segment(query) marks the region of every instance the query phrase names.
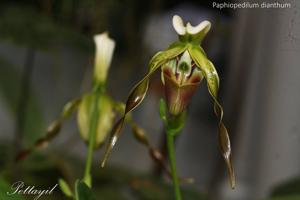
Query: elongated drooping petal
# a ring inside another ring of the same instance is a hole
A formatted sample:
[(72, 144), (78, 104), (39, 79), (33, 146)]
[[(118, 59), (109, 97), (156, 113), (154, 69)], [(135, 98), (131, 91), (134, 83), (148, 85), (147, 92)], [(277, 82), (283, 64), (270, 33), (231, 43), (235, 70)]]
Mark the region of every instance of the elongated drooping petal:
[(103, 160), (102, 161), (101, 166), (104, 167), (110, 153), (117, 141), (119, 137), (127, 114), (136, 108), (143, 100), (147, 92), (149, 83), (149, 78), (157, 69), (161, 67), (164, 63), (180, 54), (187, 48), (185, 44), (179, 42), (171, 45), (167, 50), (159, 52), (156, 54), (154, 56), (151, 60), (149, 64), (149, 70), (145, 77), (132, 89), (128, 98), (126, 102), (126, 106), (125, 111), (121, 119), (115, 124), (113, 129), (112, 130), (111, 136), (108, 144), (105, 151)]
[(235, 176), (233, 167), (231, 161), (231, 147), (230, 140), (227, 129), (226, 128), (222, 121), (219, 125), (219, 139), (220, 147), (221, 151), (226, 163), (230, 179), (230, 183), (232, 188), (235, 188)]
[(108, 145), (105, 152), (103, 160), (101, 164), (102, 167), (104, 167), (110, 153), (112, 149), (116, 143), (121, 133), (121, 130), (124, 124), (125, 119), (127, 114), (135, 108), (141, 103), (145, 96), (148, 89), (149, 82), (149, 78), (144, 78), (142, 81), (137, 84), (130, 94), (126, 103), (125, 113), (124, 114), (120, 120), (114, 125)]
[(226, 163), (230, 178), (231, 187), (234, 188), (235, 186), (235, 177), (234, 172), (231, 161), (231, 147), (228, 133), (226, 128), (222, 120), (223, 118), (223, 109), (219, 102), (218, 102), (217, 98), (219, 86), (219, 78), (216, 70), (213, 64), (207, 58), (202, 52), (201, 48), (198, 46), (194, 45), (189, 47), (188, 51), (189, 51), (192, 58), (196, 64), (202, 71), (204, 75), (207, 82), (208, 90), (214, 101), (214, 111), (219, 120), (219, 139), (221, 152), (224, 159)]

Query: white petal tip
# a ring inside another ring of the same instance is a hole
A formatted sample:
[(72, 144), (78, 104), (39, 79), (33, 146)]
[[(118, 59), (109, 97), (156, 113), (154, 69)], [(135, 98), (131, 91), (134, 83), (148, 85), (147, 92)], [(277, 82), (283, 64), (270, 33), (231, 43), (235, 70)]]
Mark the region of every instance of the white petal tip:
[(105, 33), (98, 34), (94, 36), (94, 40), (96, 49), (95, 62), (95, 72), (94, 72), (97, 82), (101, 82), (105, 81), (112, 58), (115, 46), (115, 41), (109, 37), (108, 32), (103, 32)]
[(109, 37), (109, 33), (107, 32), (102, 32), (104, 33), (94, 35), (94, 40), (97, 44), (99, 40), (100, 41), (104, 41), (102, 40), (113, 42), (114, 44), (114, 40)]
[(173, 21), (173, 26), (178, 35), (185, 35), (186, 33), (186, 29), (184, 25), (183, 21), (181, 17), (177, 15), (174, 15), (173, 18), (172, 23)]
[(201, 23), (194, 27), (195, 26), (193, 26), (189, 23), (187, 23), (186, 29), (189, 34), (196, 34), (204, 30), (206, 34), (210, 29), (211, 25), (211, 23), (209, 21), (205, 20), (206, 21), (202, 21)]

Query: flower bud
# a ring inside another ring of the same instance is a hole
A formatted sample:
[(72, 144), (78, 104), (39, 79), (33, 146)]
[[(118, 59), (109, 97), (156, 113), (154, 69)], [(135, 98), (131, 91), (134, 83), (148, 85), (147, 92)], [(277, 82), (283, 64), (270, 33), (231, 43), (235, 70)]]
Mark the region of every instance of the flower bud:
[(102, 83), (106, 81), (107, 74), (110, 66), (115, 46), (115, 41), (110, 38), (109, 37), (107, 32), (94, 36), (94, 41), (96, 46), (95, 63), (94, 74), (94, 78), (96, 83)]
[(196, 67), (191, 58), (187, 50), (181, 55), (180, 55), (166, 63), (162, 68), (162, 80), (164, 84), (167, 105), (168, 107), (169, 113), (173, 115), (177, 115), (183, 112), (186, 108), (197, 87), (203, 78), (202, 72)]

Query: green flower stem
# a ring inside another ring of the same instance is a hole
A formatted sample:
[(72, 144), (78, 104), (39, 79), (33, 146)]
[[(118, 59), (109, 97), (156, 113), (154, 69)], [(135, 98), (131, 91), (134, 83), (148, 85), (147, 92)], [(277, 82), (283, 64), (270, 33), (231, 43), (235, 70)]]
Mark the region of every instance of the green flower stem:
[(99, 116), (99, 113), (98, 102), (102, 93), (103, 93), (103, 86), (98, 86), (100, 87), (95, 88), (94, 92), (95, 94), (93, 102), (92, 100), (91, 113), (91, 118), (90, 116), (91, 121), (89, 125), (89, 142), (88, 151), (85, 169), (83, 180), (90, 188), (92, 184), (91, 171), (93, 157), (94, 147), (97, 129), (97, 124)]
[(166, 102), (162, 99), (160, 101), (159, 110), (161, 119), (164, 121), (167, 137), (167, 141), (168, 151), (171, 168), (171, 174), (172, 176), (175, 193), (176, 200), (182, 200), (180, 191), (179, 180), (177, 175), (176, 164), (174, 146), (174, 138), (180, 133), (184, 126), (186, 117), (186, 111), (183, 112), (178, 115), (172, 115), (168, 114), (168, 110)]
[(173, 182), (175, 193), (176, 200), (181, 200), (181, 194), (180, 189), (179, 182), (177, 174), (176, 165), (175, 155), (174, 148), (174, 133), (173, 133), (167, 129), (167, 143), (169, 155), (170, 164), (171, 166), (171, 170)]

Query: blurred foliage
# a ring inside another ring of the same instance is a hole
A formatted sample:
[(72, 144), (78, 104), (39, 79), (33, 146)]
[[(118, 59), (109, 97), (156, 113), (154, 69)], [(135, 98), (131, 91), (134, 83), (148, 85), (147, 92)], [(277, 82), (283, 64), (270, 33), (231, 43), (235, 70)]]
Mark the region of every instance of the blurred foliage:
[(16, 71), (15, 67), (6, 61), (0, 58), (0, 93), (3, 98), (7, 104), (8, 108), (14, 113), (16, 112), (16, 106), (18, 102), (18, 97), (20, 86), (19, 88), (20, 78), (20, 74)]
[(271, 198), (267, 199), (268, 200), (299, 200), (300, 198), (300, 178), (295, 178), (284, 183), (280, 184), (273, 189), (271, 193)]
[[(3, 99), (6, 104), (9, 111), (15, 117), (17, 117), (17, 111), (19, 103), (20, 93), (21, 76), (18, 72), (15, 67), (6, 61), (0, 58), (0, 95)], [(25, 136), (24, 141), (26, 145), (32, 145), (33, 141), (36, 140), (39, 135), (43, 132), (44, 122), (41, 108), (38, 100), (31, 87), (30, 86), (29, 91), (30, 96), (29, 98), (26, 110), (24, 114), (24, 124), (23, 131)]]
[(75, 200), (96, 200), (96, 199), (91, 190), (84, 182), (77, 180), (75, 186)]
[[(92, 192), (93, 196), (103, 199), (116, 200), (174, 200), (172, 185), (171, 184), (150, 175), (131, 171), (121, 167), (113, 167), (111, 166), (103, 169), (98, 165), (93, 165), (93, 187)], [(46, 188), (51, 187), (58, 183), (58, 178), (63, 177), (68, 185), (74, 185), (77, 176), (81, 173), (84, 166), (83, 160), (63, 154), (54, 150), (46, 156), (42, 154), (36, 153), (27, 159), (18, 164), (18, 172), (13, 172), (11, 167), (6, 167), (0, 164), (1, 170), (0, 177), (4, 177), (0, 181), (0, 200), (8, 198), (1, 198), (9, 189), (13, 182), (13, 177), (17, 174), (17, 180), (22, 180), (27, 185), (34, 185), (38, 188)], [(183, 186), (182, 193), (184, 199), (193, 200), (207, 200), (206, 196), (201, 194), (195, 190), (187, 188)], [(44, 195), (42, 199), (67, 199), (57, 187), (51, 196)], [(77, 182), (77, 189), (86, 194), (88, 188)], [(11, 152), (6, 152), (1, 156), (7, 157)], [(1, 149), (8, 146), (0, 145)], [(75, 190), (72, 186), (71, 190)]]
[(12, 191), (10, 189), (11, 185), (5, 181), (1, 176), (0, 179), (0, 199), (7, 200), (24, 200), (24, 199), (21, 195), (15, 194), (17, 195), (12, 195), (10, 196), (6, 194), (8, 191)]
[(2, 38), (13, 42), (19, 45), (26, 46), (36, 49), (43, 49), (45, 50), (56, 45), (60, 43), (66, 44), (86, 50), (92, 50), (92, 40), (76, 31), (64, 26), (56, 22), (52, 18), (29, 7), (24, 6), (20, 7), (16, 6), (8, 6), (1, 10), (2, 11), (0, 15), (1, 18), (0, 23), (0, 38)]
[[(27, 49), (37, 50), (37, 49), (45, 51), (55, 47), (59, 44), (64, 44), (69, 46), (78, 48), (84, 51), (88, 51), (92, 52), (93, 48), (93, 44), (90, 38), (67, 26), (65, 26), (46, 12), (38, 10), (34, 8), (35, 2), (29, 2), (26, 4), (14, 2), (16, 4), (8, 3), (3, 3), (0, 7), (0, 38), (14, 43)], [(22, 82), (22, 73), (26, 74), (24, 67), (23, 73), (16, 69), (21, 68), (12, 65), (1, 57), (0, 59), (0, 94), (6, 104), (8, 109), (16, 120), (21, 120), (23, 124), (16, 124), (15, 130), (22, 133), (18, 133), (15, 135), (23, 135), (22, 139), (26, 146), (31, 146), (36, 139), (43, 133), (44, 123), (42, 110), (39, 104), (39, 100), (34, 93), (33, 88), (29, 81), (28, 95), (28, 99), (23, 100), (21, 94), (25, 94), (21, 86), (25, 83)], [(20, 101), (25, 101), (24, 105), (24, 109), (19, 109)], [(21, 115), (23, 119), (19, 119)]]
[[(166, 183), (160, 179), (147, 175), (143, 174), (139, 174), (129, 171), (125, 169), (113, 168), (105, 168), (102, 170), (96, 170), (95, 179), (95, 188), (100, 188), (96, 190), (98, 195), (104, 194), (108, 195), (107, 199), (117, 200), (120, 199), (125, 199), (132, 200), (130, 199), (153, 200), (174, 200), (174, 193), (172, 185)], [(183, 199), (196, 200), (204, 200), (208, 198), (191, 189), (183, 188), (182, 191)]]
[(300, 199), (300, 195), (285, 195), (287, 196), (274, 197), (266, 199), (267, 200), (299, 200)]
[(144, 20), (150, 9), (154, 8), (156, 4), (152, 2), (145, 2), (137, 0), (128, 0), (124, 2), (117, 0), (104, 0), (100, 1), (94, 0), (45, 0), (39, 1), (31, 0), (27, 1), (17, 0), (12, 1), (8, 0), (3, 0), (0, 5), (0, 38), (5, 38), (20, 44), (27, 45), (32, 47), (45, 49), (55, 44), (53, 41), (58, 41), (76, 46), (86, 50), (92, 50), (93, 48), (91, 39), (94, 34), (108, 30), (116, 39), (121, 48), (124, 44), (130, 49), (141, 46), (136, 41), (137, 38), (141, 38), (142, 21)]

